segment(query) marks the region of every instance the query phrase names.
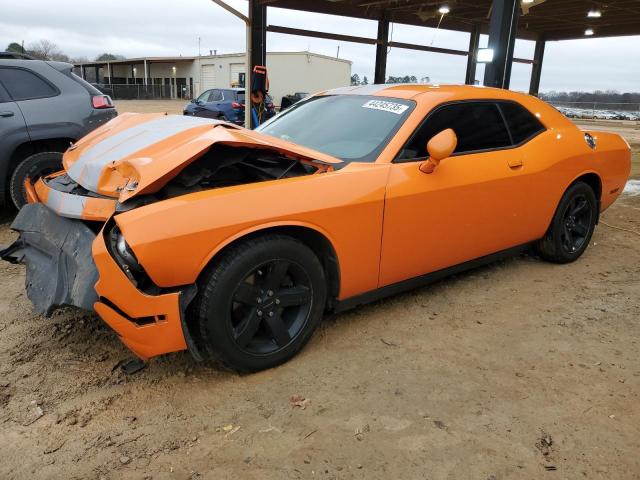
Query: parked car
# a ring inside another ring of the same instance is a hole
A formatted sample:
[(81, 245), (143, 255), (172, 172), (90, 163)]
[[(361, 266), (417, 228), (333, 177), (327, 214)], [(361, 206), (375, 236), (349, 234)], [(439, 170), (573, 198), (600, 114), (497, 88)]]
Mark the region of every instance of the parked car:
[[(204, 92), (185, 106), (183, 114), (198, 117), (216, 119), (226, 121), (242, 126), (244, 125), (245, 107), (245, 90), (242, 88), (231, 88), (229, 89), (211, 89)], [(271, 118), (276, 114), (274, 105), (272, 99), (267, 95), (265, 105), (264, 120)]]
[(280, 111), (283, 111), (290, 107), (302, 99), (307, 98), (310, 94), (306, 92), (296, 92), (296, 93), (289, 95), (284, 96), (281, 101)]
[(4, 204), (6, 199), (11, 199), (18, 208), (26, 202), (26, 181), (33, 182), (43, 174), (61, 169), (62, 154), (71, 144), (117, 115), (111, 99), (74, 74), (70, 64), (29, 59), (5, 59), (0, 59), (0, 204)]
[(33, 59), (35, 58), (25, 53), (12, 52), (8, 51), (3, 51), (5, 52), (0, 52), (0, 59)]
[(24, 206), (11, 227), (21, 233), (18, 240), (0, 254), (3, 259), (27, 263), (26, 292), (38, 311), (48, 313), (61, 304), (95, 310), (141, 359), (188, 348), (197, 359), (218, 358), (237, 370), (252, 371), (273, 367), (293, 357), (310, 338), (325, 312), (344, 310), (533, 247), (546, 260), (558, 263), (575, 262), (588, 246), (599, 217), (621, 193), (630, 171), (630, 148), (623, 138), (614, 133), (584, 131), (540, 99), (506, 90), (465, 86), (371, 86), (332, 90), (303, 101), (253, 131), (209, 119), (151, 114), (124, 114), (76, 143), (65, 155), (65, 171), (40, 179), (33, 188), (34, 203)]

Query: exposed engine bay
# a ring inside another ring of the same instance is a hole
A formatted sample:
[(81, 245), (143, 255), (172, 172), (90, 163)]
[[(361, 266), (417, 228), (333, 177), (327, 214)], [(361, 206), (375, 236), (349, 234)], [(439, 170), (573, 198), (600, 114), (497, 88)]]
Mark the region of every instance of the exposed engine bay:
[(164, 186), (156, 195), (159, 199), (169, 198), (189, 193), (205, 190), (264, 181), (303, 176), (318, 173), (319, 169), (310, 163), (306, 163), (298, 159), (285, 156), (275, 151), (266, 149), (240, 147), (232, 147), (222, 144), (214, 144), (211, 149), (184, 169)]

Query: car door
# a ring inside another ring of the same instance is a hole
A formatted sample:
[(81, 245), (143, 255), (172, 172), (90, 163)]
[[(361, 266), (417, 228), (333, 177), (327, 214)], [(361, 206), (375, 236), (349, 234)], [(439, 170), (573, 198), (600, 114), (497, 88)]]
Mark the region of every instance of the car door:
[[(503, 116), (497, 104), (490, 101), (466, 101), (442, 105), (429, 114), (391, 166), (386, 193), (379, 286), (384, 286), (452, 266), (524, 243), (527, 239), (526, 216), (527, 179), (522, 148), (515, 148)], [(429, 139), (446, 128), (453, 128), (458, 138), (457, 148), (452, 156), (442, 161), (432, 173), (426, 174), (418, 168), (427, 157), (426, 146)]]
[(5, 178), (11, 154), (21, 144), (29, 141), (30, 139), (22, 112), (16, 102), (11, 99), (2, 84), (2, 68), (0, 68), (0, 170)]

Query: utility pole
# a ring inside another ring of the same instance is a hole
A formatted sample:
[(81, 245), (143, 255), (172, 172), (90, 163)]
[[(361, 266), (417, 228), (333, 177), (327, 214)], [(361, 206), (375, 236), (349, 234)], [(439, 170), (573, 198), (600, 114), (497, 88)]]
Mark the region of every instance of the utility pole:
[(337, 51), (336, 58), (339, 58), (340, 46), (339, 44), (337, 47)]
[(198, 36), (198, 56), (201, 56), (201, 38), (202, 37)]

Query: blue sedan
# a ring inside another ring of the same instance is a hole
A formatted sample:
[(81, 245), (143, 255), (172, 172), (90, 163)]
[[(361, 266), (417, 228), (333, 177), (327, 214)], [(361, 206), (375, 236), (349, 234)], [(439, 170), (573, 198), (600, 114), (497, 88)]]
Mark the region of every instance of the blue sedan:
[[(183, 113), (186, 115), (223, 120), (240, 125), (244, 125), (245, 94), (245, 90), (241, 88), (217, 89), (207, 90), (200, 95), (185, 106)], [(265, 120), (276, 114), (273, 103), (267, 95)]]

